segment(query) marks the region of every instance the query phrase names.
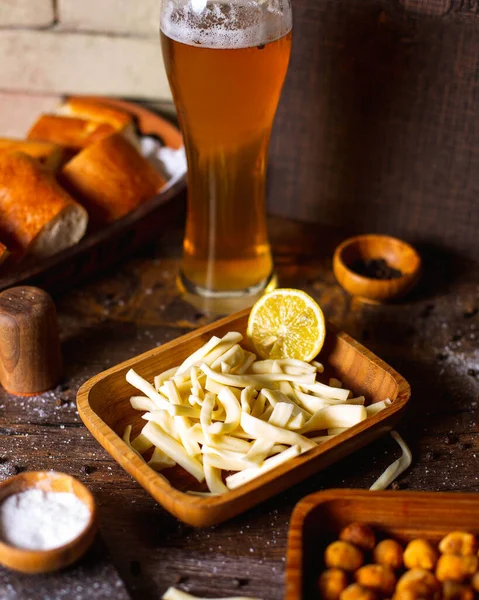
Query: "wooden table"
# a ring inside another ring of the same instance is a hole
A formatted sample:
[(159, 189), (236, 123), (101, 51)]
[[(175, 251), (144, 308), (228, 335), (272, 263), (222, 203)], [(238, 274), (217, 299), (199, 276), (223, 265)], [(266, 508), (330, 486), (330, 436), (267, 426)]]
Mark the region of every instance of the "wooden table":
[[(62, 333), (66, 370), (64, 383), (55, 390), (33, 398), (16, 398), (3, 393), (0, 397), (0, 479), (20, 469), (56, 469), (76, 476), (90, 487), (98, 500), (102, 535), (133, 599), (156, 600), (170, 584), (206, 596), (226, 596), (240, 593), (268, 600), (280, 600), (283, 596), (283, 580), (288, 524), (293, 506), (308, 493), (331, 487), (367, 487), (399, 453), (397, 445), (388, 437), (228, 523), (205, 530), (194, 530), (169, 515), (105, 453), (80, 422), (75, 405), (75, 393), (82, 382), (98, 372), (206, 323), (208, 319), (180, 300), (174, 283), (181, 252), (182, 218), (180, 214), (177, 227), (160, 236), (155, 246), (93, 281), (56, 299)], [(303, 288), (317, 299), (334, 322), (361, 341), (402, 373), (413, 385), (411, 409), (399, 429), (411, 447), (415, 463), (397, 484), (403, 489), (473, 491), (479, 487), (479, 440), (476, 415), (479, 390), (479, 266), (423, 248), (426, 270), (421, 286), (405, 303), (388, 306), (367, 305), (351, 299), (338, 286), (331, 271), (331, 253), (341, 234), (276, 218), (269, 221), (281, 286)], [(10, 596), (5, 590), (6, 572), (0, 570), (0, 598), (27, 600), (64, 597), (58, 575), (43, 579), (10, 578)], [(83, 592), (84, 572), (78, 566), (68, 572), (70, 584), (77, 582), (79, 591), (68, 598), (125, 598), (124, 594), (102, 595), (91, 586)], [(102, 578), (115, 578), (110, 570)]]

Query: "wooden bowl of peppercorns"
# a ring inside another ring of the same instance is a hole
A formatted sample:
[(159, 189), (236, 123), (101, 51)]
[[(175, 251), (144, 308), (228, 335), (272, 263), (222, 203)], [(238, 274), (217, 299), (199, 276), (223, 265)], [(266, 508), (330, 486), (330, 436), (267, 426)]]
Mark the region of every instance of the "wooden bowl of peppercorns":
[(421, 268), (421, 259), (415, 248), (403, 241), (393, 237), (375, 234), (366, 234), (349, 238), (340, 244), (336, 249), (333, 259), (333, 269), (336, 277), (341, 286), (350, 294), (366, 301), (382, 303), (397, 299), (407, 294), (416, 284), (420, 278)]

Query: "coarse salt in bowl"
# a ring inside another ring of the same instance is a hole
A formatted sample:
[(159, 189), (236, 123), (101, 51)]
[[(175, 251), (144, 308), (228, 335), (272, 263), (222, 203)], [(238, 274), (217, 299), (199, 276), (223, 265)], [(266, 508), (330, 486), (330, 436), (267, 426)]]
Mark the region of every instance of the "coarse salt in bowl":
[(96, 509), (93, 497), (88, 489), (76, 479), (63, 473), (41, 472), (25, 472), (6, 480), (0, 484), (0, 563), (10, 568), (27, 573), (36, 573), (53, 571), (71, 564), (83, 555), (94, 539), (96, 532)]

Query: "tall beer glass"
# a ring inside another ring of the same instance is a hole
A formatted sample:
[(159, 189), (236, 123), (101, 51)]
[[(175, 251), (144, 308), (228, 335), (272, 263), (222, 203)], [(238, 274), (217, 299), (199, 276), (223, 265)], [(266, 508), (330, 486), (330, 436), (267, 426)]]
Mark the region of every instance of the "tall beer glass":
[(188, 292), (209, 298), (246, 297), (260, 294), (273, 280), (273, 264), (268, 239), (265, 210), (265, 178), (270, 134), (290, 56), (292, 19), (290, 0), (163, 0), (161, 16), (161, 40), (164, 60), (185, 144), (188, 166), (188, 207), (183, 259), (180, 276), (183, 286)]

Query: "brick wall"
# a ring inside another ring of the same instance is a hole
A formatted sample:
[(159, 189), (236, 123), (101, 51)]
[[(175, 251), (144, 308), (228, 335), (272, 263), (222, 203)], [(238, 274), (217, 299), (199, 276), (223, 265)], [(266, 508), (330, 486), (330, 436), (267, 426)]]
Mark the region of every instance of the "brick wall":
[(0, 91), (9, 93), (26, 92), (40, 94), (61, 94), (65, 93), (96, 94), (169, 101), (171, 97), (163, 67), (158, 32), (160, 0), (0, 0), (0, 54), (1, 58), (0, 81)]

